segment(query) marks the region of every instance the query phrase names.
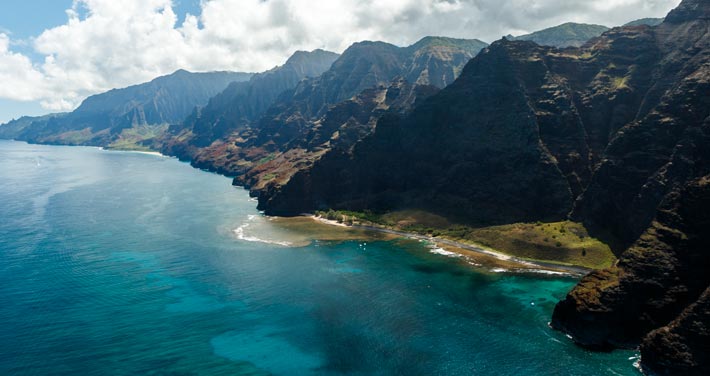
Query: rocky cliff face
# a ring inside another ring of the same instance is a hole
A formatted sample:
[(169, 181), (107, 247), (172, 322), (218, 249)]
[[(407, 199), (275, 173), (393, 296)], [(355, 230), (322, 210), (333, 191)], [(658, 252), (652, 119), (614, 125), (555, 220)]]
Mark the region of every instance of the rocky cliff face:
[[(632, 29), (614, 29), (587, 48), (561, 51), (527, 42), (500, 40), (480, 54), (467, 65), (459, 79), (407, 116), (385, 118), (372, 136), (364, 140), (348, 163), (350, 168), (375, 165), (360, 176), (356, 174), (342, 190), (343, 200), (334, 197), (329, 189), (314, 193), (313, 201), (329, 207), (346, 207), (357, 201), (357, 207), (385, 210), (405, 206), (430, 206), (432, 210), (480, 224), (508, 223), (521, 221), (562, 219), (572, 210), (574, 201), (590, 183), (610, 141), (621, 128), (635, 120), (640, 107), (653, 83), (649, 79), (650, 68), (660, 59), (649, 27)], [(272, 203), (281, 202), (279, 208), (285, 208), (290, 196), (274, 190), (273, 197), (263, 197), (263, 207), (269, 212)], [(317, 187), (320, 181), (303, 183)]]
[(400, 77), (387, 85), (379, 85), (364, 91), (355, 97), (332, 106), (323, 116), (311, 119), (300, 117), (286, 121), (278, 121), (262, 122), (258, 128), (249, 129), (234, 135), (226, 141), (213, 143), (210, 147), (199, 149), (192, 158), (192, 164), (198, 167), (212, 170), (228, 175), (236, 176), (234, 183), (249, 188), (253, 195), (260, 196), (265, 192), (278, 191), (282, 185), (298, 177), (302, 172), (310, 170), (314, 164), (323, 159), (350, 152), (353, 146), (373, 131), (378, 119), (388, 112), (401, 112), (409, 110), (423, 99), (438, 91), (436, 87), (424, 85), (412, 85)]
[[(690, 5), (686, 0), (678, 10), (671, 12), (664, 23), (656, 28), (632, 29), (635, 36), (626, 42), (643, 48), (649, 58), (640, 63), (628, 65), (629, 75), (624, 76), (624, 85), (634, 88), (643, 82), (642, 101), (623, 102), (628, 111), (635, 114), (621, 130), (615, 133), (589, 186), (576, 204), (573, 217), (583, 221), (590, 227), (606, 233), (608, 239), (620, 242), (620, 248), (627, 246), (643, 232), (654, 215), (658, 205), (666, 194), (699, 174), (698, 168), (707, 160), (707, 142), (702, 130), (709, 114), (708, 81), (710, 73), (707, 67), (710, 51), (710, 40), (708, 36), (708, 21), (702, 18), (702, 13), (694, 13), (698, 18), (684, 19), (684, 9)], [(603, 38), (595, 43), (607, 44)], [(647, 67), (640, 73), (639, 67)]]
[[(374, 95), (370, 90), (374, 88), (387, 88), (392, 81), (402, 82), (399, 78), (406, 78), (417, 86), (446, 86), (456, 78), (467, 61), (484, 47), (485, 43), (479, 41), (434, 37), (428, 37), (411, 46), (404, 48), (381, 42), (360, 42), (350, 47), (320, 76), (300, 81), (292, 89), (282, 92), (258, 119), (246, 119), (237, 127), (227, 127), (220, 137), (215, 133), (195, 132), (196, 127), (186, 130), (171, 131), (174, 135), (157, 146), (164, 152), (190, 159), (195, 166), (239, 177), (237, 182), (256, 187), (246, 175), (256, 162), (274, 159), (276, 154), (283, 151), (312, 132), (312, 127), (321, 127), (320, 121), (326, 116), (333, 117), (332, 107), (344, 102), (354, 106), (351, 99), (360, 94)], [(357, 107), (352, 109), (361, 114), (352, 116), (358, 119), (362, 116), (369, 117), (370, 110)], [(204, 134), (209, 145), (195, 144), (196, 134)], [(341, 117), (347, 120), (347, 111), (340, 106)], [(221, 120), (214, 123), (212, 129), (225, 122)], [(239, 106), (230, 105), (238, 111)], [(329, 134), (322, 137), (330, 138)]]
[[(687, 1), (661, 25), (655, 28), (645, 26), (612, 29), (583, 48), (562, 51), (525, 42), (498, 41), (470, 62), (459, 79), (405, 117), (390, 116), (382, 120), (373, 135), (362, 140), (350, 162), (351, 167), (377, 165), (353, 179), (367, 183), (348, 184), (347, 200), (312, 198), (330, 207), (346, 206), (345, 201), (358, 201), (363, 207), (380, 200), (377, 195), (391, 192), (399, 197), (391, 205), (413, 205), (420, 200), (478, 222), (490, 223), (565, 217), (571, 209), (575, 218), (582, 220), (622, 249), (638, 237), (650, 223), (662, 198), (677, 184), (698, 175), (687, 166), (704, 157), (703, 139), (697, 135), (707, 115), (707, 22), (698, 14), (688, 20), (682, 18)], [(276, 198), (279, 192), (272, 192), (275, 197), (264, 197), (264, 208), (269, 211), (269, 202), (287, 202), (290, 197)], [(280, 111), (289, 119), (303, 111)], [(306, 183), (317, 187), (320, 181)], [(380, 182), (393, 179), (397, 184)]]
[[(324, 201), (313, 201), (318, 199), (311, 188), (315, 189), (319, 192), (338, 192), (337, 186), (352, 183), (353, 171), (349, 168), (354, 167), (346, 164), (354, 152), (354, 147), (373, 132), (380, 118), (387, 115), (407, 112), (439, 90), (435, 87), (428, 85), (412, 85), (400, 77), (388, 85), (380, 85), (364, 91), (356, 97), (333, 106), (324, 116), (308, 124), (301, 130), (293, 134), (289, 142), (278, 144), (283, 146), (278, 150), (274, 159), (262, 164), (256, 165), (245, 174), (235, 179), (235, 184), (248, 186), (253, 194), (259, 198), (259, 209), (268, 209), (269, 213), (279, 215), (293, 215), (309, 211), (316, 207), (323, 207)], [(336, 166), (345, 168), (334, 175), (329, 175), (323, 179), (315, 178), (320, 182), (328, 182), (329, 186), (309, 185), (312, 178), (322, 173), (330, 174)], [(281, 202), (277, 201), (280, 197), (289, 196), (289, 201)], [(282, 190), (297, 189), (281, 196)], [(263, 141), (257, 143), (262, 145)]]
[(689, 306), (675, 319), (669, 325), (655, 330), (647, 336), (641, 346), (641, 352), (643, 360), (643, 368), (648, 374), (667, 375), (679, 375), (698, 376), (710, 374), (710, 361), (707, 356), (710, 352), (710, 289), (706, 289), (697, 301)]
[[(289, 207), (296, 201), (318, 204), (313, 209), (329, 207), (339, 208), (387, 210), (402, 206), (431, 206), (431, 210), (482, 221), (503, 222), (513, 216), (524, 217), (535, 212), (546, 218), (564, 217), (572, 202), (571, 193), (553, 158), (538, 142), (535, 112), (529, 107), (521, 85), (522, 70), (528, 69), (525, 64), (517, 65), (512, 42), (502, 42), (481, 54), (466, 67), (460, 78), (441, 92), (423, 103), (409, 116), (391, 114), (379, 121), (375, 132), (357, 145), (349, 159), (318, 163), (309, 175), (285, 185), (282, 191), (271, 191), (259, 196), (260, 204), (266, 211), (281, 214), (294, 214), (306, 208), (297, 205)], [(513, 181), (507, 178), (514, 171), (526, 171), (526, 180)], [(517, 43), (518, 47), (531, 51), (541, 48), (531, 43)], [(500, 116), (499, 105), (507, 109), (505, 116)], [(552, 205), (566, 201), (567, 205)]]
[(268, 213), (285, 215), (323, 208), (384, 210), (417, 207), (478, 224), (561, 219), (569, 214), (612, 243), (621, 260), (615, 267), (588, 275), (555, 310), (551, 325), (572, 335), (579, 344), (595, 348), (642, 346), (643, 366), (659, 374), (705, 374), (708, 318), (706, 290), (710, 284), (706, 273), (710, 264), (708, 236), (710, 169), (710, 3), (703, 0), (686, 0), (657, 27), (639, 26), (612, 29), (580, 48), (559, 50), (526, 42), (503, 40), (495, 43), (472, 60), (454, 83), (417, 105), (411, 113), (388, 113), (381, 117), (371, 133), (357, 141), (346, 153), (335, 153), (322, 157), (290, 179), (259, 193), (259, 206)]
[(658, 49), (656, 62), (649, 74), (653, 83), (640, 105), (636, 119), (615, 134), (589, 186), (576, 203), (573, 215), (618, 242), (622, 246), (631, 243), (615, 268), (590, 274), (555, 309), (552, 325), (571, 334), (577, 342), (590, 347), (632, 347), (641, 344), (642, 366), (649, 373), (663, 375), (705, 375), (710, 369), (707, 363), (709, 314), (707, 290), (710, 284), (707, 272), (710, 263), (708, 227), (710, 220), (710, 104), (710, 2), (686, 0), (649, 34)]
[[(584, 278), (580, 283), (556, 308), (553, 316), (552, 325), (571, 334), (578, 343), (594, 348), (617, 347), (635, 347), (641, 342), (649, 355), (648, 359), (662, 357), (656, 350), (659, 346), (659, 342), (669, 328), (659, 330), (654, 334), (646, 335), (652, 331), (665, 326), (673, 320), (683, 320), (682, 313), (703, 294), (710, 285), (710, 276), (706, 273), (710, 265), (710, 256), (707, 251), (710, 244), (707, 228), (710, 223), (710, 175), (687, 183), (668, 195), (658, 210), (654, 220), (639, 239), (622, 254), (617, 266), (612, 269), (592, 273)], [(689, 329), (680, 322), (672, 325), (680, 331)]]

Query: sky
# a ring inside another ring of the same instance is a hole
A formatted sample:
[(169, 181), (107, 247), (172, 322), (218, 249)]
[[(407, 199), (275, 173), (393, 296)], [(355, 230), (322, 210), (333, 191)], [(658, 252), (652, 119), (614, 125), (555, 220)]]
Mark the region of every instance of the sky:
[(0, 15), (0, 123), (25, 115), (35, 115), (73, 110), (89, 95), (144, 82), (179, 69), (194, 71), (228, 70), (250, 72), (263, 71), (283, 63), (294, 51), (321, 48), (340, 53), (354, 42), (380, 39), (403, 47), (429, 35), (480, 39), (490, 43), (508, 34), (518, 35), (568, 22), (592, 23), (614, 27), (639, 18), (664, 16), (681, 0), (119, 0), (3, 0)]

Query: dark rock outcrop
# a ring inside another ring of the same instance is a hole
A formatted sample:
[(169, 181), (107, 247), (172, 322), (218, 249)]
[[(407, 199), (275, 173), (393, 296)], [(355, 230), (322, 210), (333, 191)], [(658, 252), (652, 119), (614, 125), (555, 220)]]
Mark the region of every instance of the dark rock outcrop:
[[(669, 194), (658, 211), (654, 221), (639, 239), (622, 254), (617, 266), (612, 269), (594, 272), (582, 279), (578, 286), (555, 309), (552, 322), (553, 327), (570, 333), (578, 344), (594, 348), (635, 347), (641, 342), (648, 349), (664, 330), (643, 339), (650, 332), (667, 324), (678, 317), (690, 305), (697, 300), (710, 285), (710, 275), (706, 272), (710, 266), (710, 234), (706, 231), (710, 223), (710, 176), (704, 176)], [(675, 324), (676, 330), (683, 331), (681, 322)]]
[(666, 16), (665, 21), (671, 24), (675, 24), (698, 21), (703, 21), (707, 22), (710, 18), (710, 3), (706, 0), (683, 0), (679, 6), (673, 10)]
[(556, 308), (551, 322), (553, 326), (570, 334), (580, 344), (596, 348), (641, 346), (643, 369), (651, 374), (666, 375), (703, 375), (708, 373), (709, 334), (710, 318), (708, 303), (710, 256), (710, 236), (707, 231), (710, 221), (710, 80), (710, 1), (686, 0), (666, 17), (664, 23), (650, 30), (659, 57), (649, 74), (653, 84), (644, 97), (635, 120), (622, 128), (614, 135), (587, 189), (576, 203), (573, 216), (586, 222), (592, 230), (616, 240), (619, 250), (632, 243), (621, 255), (617, 267), (586, 276)]
[(645, 339), (641, 346), (642, 362), (644, 371), (649, 374), (662, 375), (676, 375), (701, 376), (710, 374), (710, 325), (710, 287), (701, 296), (698, 300), (683, 311), (675, 320), (665, 327), (653, 331)]

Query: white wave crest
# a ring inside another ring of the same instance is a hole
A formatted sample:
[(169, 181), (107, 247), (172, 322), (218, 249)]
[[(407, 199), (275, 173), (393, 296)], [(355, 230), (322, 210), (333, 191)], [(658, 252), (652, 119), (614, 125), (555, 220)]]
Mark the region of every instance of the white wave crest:
[(551, 275), (568, 275), (569, 273), (562, 272), (558, 271), (539, 269), (524, 269), (520, 270), (523, 272), (530, 273), (544, 274)]
[(262, 243), (276, 245), (286, 247), (291, 247), (293, 246), (292, 242), (263, 239), (257, 237), (251, 236), (245, 234), (245, 229), (249, 227), (251, 223), (246, 223), (233, 230), (238, 239), (245, 241)]
[(449, 257), (459, 258), (464, 256), (460, 254), (455, 252), (445, 250), (445, 249), (437, 247), (433, 247), (429, 249), (431, 253), (437, 254)]

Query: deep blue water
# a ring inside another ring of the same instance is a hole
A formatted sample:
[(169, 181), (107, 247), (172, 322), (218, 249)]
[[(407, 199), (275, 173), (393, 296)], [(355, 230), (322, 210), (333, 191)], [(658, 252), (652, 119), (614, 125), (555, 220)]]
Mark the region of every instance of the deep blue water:
[(572, 287), (576, 280), (561, 277), (491, 273), (462, 265), (453, 259), (435, 255), (416, 243), (399, 241), (357, 242), (319, 242), (298, 248), (239, 240), (232, 231), (258, 215), (246, 192), (230, 185), (229, 179), (192, 168), (173, 159), (136, 153), (109, 152), (93, 148), (41, 146), (0, 140), (0, 375), (308, 375), (312, 374), (335, 375), (638, 375), (632, 365), (635, 352), (591, 353), (575, 346), (563, 335), (546, 326), (555, 303)]

